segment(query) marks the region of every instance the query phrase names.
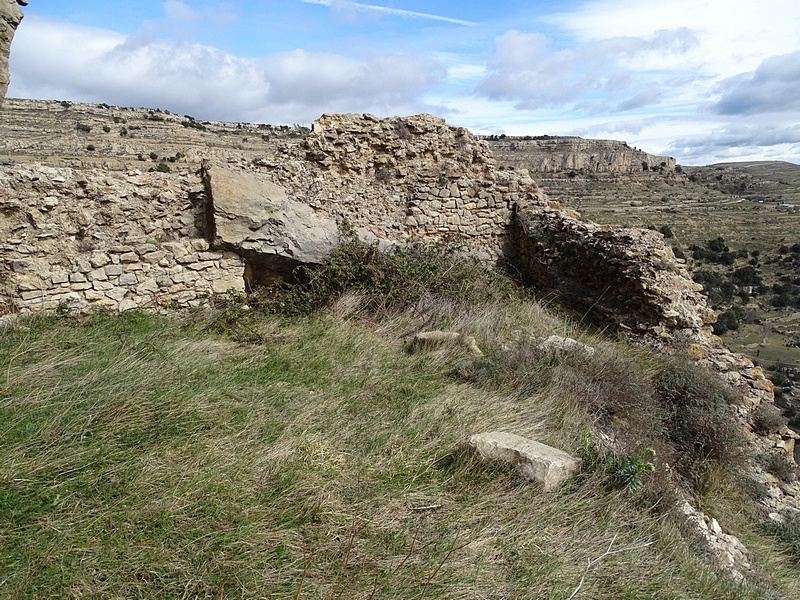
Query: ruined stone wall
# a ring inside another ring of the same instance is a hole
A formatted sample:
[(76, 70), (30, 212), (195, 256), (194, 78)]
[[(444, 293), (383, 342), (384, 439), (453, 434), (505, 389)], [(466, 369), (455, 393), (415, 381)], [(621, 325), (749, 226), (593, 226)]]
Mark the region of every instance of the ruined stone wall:
[(428, 115), (386, 119), (379, 119), (370, 115), (323, 115), (300, 146), (286, 148), (281, 156), (259, 162), (260, 167), (273, 181), (286, 187), (294, 198), (311, 206), (320, 214), (336, 220), (344, 219), (382, 239), (402, 241), (414, 236), (436, 239), (452, 236), (465, 238), (472, 246), (486, 248), (495, 258), (501, 254), (505, 230), (515, 205), (543, 202), (538, 188), (528, 174), (497, 171), (490, 147), (463, 128), (450, 127), (441, 119)]
[(0, 238), (2, 246), (0, 265), (0, 312), (25, 312), (62, 307), (75, 310), (150, 308), (197, 305), (212, 292), (223, 292), (229, 288), (243, 289), (243, 262), (237, 255), (211, 251), (204, 235), (205, 192), (194, 174), (166, 175), (157, 173), (85, 171), (36, 165), (0, 166)]
[(693, 281), (687, 269), (677, 260), (661, 234), (648, 230), (603, 226), (567, 215), (557, 209), (523, 207), (517, 216), (516, 225), (519, 270), (529, 281), (545, 289), (552, 290), (567, 304), (587, 312), (601, 323), (617, 323), (640, 334), (663, 335), (668, 332), (685, 330), (687, 339), (715, 320), (714, 312), (706, 307), (706, 299), (700, 292), (703, 287)]

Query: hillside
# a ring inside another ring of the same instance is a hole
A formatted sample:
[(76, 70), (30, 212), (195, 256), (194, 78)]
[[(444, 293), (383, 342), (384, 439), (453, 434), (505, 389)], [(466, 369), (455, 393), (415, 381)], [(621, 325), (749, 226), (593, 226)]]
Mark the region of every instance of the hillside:
[[(70, 103), (8, 100), (0, 114), (0, 230), (3, 234), (2, 409), (4, 458), (2, 471), (3, 571), (11, 573), (0, 589), (10, 597), (445, 597), (640, 597), (792, 598), (798, 595), (795, 567), (799, 494), (792, 454), (797, 436), (772, 404), (773, 384), (752, 361), (728, 352), (710, 333), (713, 316), (681, 261), (656, 231), (597, 226), (548, 198), (526, 173), (498, 166), (488, 143), (428, 115), (380, 120), (367, 115), (324, 115), (309, 129), (200, 121), (162, 111)], [(528, 479), (517, 454), (509, 464), (481, 462), (466, 446), (471, 435), (510, 432), (569, 452), (581, 472), (553, 491)]]
[[(460, 288), (448, 282), (444, 294), (429, 295), (423, 316), (419, 305), (369, 311), (369, 290), (347, 295), (322, 312), (306, 317), (265, 316), (233, 297), (209, 311), (162, 316), (132, 312), (27, 319), (0, 336), (3, 395), (0, 405), (4, 423), (1, 502), (3, 597), (380, 598), (554, 597), (767, 599), (797, 597), (796, 538), (762, 516), (735, 477), (737, 455), (724, 447), (736, 433), (717, 419), (672, 441), (656, 434), (666, 373), (689, 378), (698, 402), (709, 403), (722, 388), (689, 367), (579, 328), (496, 280), (471, 299), (452, 295)], [(640, 466), (629, 472), (608, 457), (589, 461), (581, 476), (549, 493), (503, 464), (482, 464), (465, 451), (464, 440), (481, 431), (512, 431), (570, 451), (594, 448), (586, 433), (601, 428), (616, 438), (617, 456)], [(706, 439), (700, 453), (687, 452), (679, 469), (712, 467), (694, 483), (692, 494), (712, 516), (694, 529), (670, 508), (675, 498), (665, 464), (680, 464), (673, 444), (689, 443), (696, 434)], [(484, 356), (477, 358), (462, 345), (415, 349), (403, 342), (421, 323), (474, 335)], [(572, 335), (594, 348), (594, 353), (543, 354), (536, 346), (551, 333)], [(746, 572), (749, 583), (740, 586), (701, 557), (710, 542), (730, 573)], [(477, 275), (462, 270), (449, 276), (467, 284)]]

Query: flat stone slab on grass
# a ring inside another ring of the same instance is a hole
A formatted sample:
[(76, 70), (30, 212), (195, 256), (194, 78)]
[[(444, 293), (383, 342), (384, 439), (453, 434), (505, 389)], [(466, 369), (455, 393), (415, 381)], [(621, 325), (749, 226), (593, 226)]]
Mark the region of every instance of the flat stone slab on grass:
[(580, 467), (580, 460), (566, 452), (514, 434), (503, 432), (489, 432), (472, 435), (469, 440), (469, 447), (484, 460), (501, 461), (516, 465), (518, 472), (525, 478), (542, 484), (545, 490), (553, 489), (574, 475)]

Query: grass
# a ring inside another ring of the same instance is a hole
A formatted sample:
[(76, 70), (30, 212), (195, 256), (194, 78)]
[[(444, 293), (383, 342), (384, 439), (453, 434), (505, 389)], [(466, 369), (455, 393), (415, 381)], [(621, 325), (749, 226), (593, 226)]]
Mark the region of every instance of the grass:
[[(410, 354), (404, 351), (399, 333), (409, 325), (403, 314), (377, 324), (323, 314), (291, 319), (258, 316), (251, 323), (261, 343), (242, 343), (208, 331), (208, 317), (183, 319), (130, 313), (76, 318), (37, 317), (3, 333), (0, 340), (2, 464), (0, 474), (0, 596), (8, 598), (568, 598), (580, 580), (588, 560), (601, 555), (616, 535), (615, 546), (639, 548), (607, 557), (590, 571), (579, 595), (594, 598), (762, 598), (758, 589), (737, 588), (691, 556), (670, 518), (638, 508), (625, 491), (604, 492), (597, 476), (587, 476), (551, 495), (519, 480), (512, 470), (474, 463), (461, 449), (466, 437), (480, 430), (510, 430), (573, 450), (591, 417), (558, 393), (554, 377), (514, 393), (513, 381), (490, 391), (457, 375), (468, 355), (458, 347)], [(512, 325), (527, 331), (550, 329), (556, 318), (521, 302), (485, 312), (472, 329), (489, 354), (494, 339)]]
[[(733, 511), (732, 521), (754, 535), (766, 557), (786, 544), (731, 509), (737, 500), (714, 492), (711, 482), (729, 482), (731, 466), (719, 457), (691, 454), (708, 430), (702, 406), (714, 408), (715, 425), (723, 425), (726, 393), (689, 368), (581, 328), (534, 301), (512, 283), (447, 250), (415, 248), (382, 256), (353, 240), (295, 290), (274, 290), (272, 297), (229, 296), (207, 311), (169, 317), (138, 313), (30, 317), (0, 336), (0, 574), (0, 596), (11, 598), (568, 598), (572, 595), (594, 598), (765, 598), (766, 588), (800, 592), (788, 569), (758, 570), (758, 586), (738, 587), (693, 555), (670, 508), (675, 493), (664, 463), (684, 454), (704, 468), (705, 483), (694, 490), (719, 514)], [(512, 468), (478, 463), (464, 448), (471, 433), (505, 430), (574, 452), (587, 448), (587, 432), (602, 430), (613, 438), (592, 446), (598, 460), (561, 489), (548, 493), (520, 479)], [(478, 358), (462, 344), (416, 349), (405, 342), (422, 329), (443, 329), (474, 337), (483, 354)], [(537, 343), (551, 334), (571, 336), (595, 347), (595, 355), (546, 353)], [(700, 428), (678, 427), (671, 421), (684, 401), (698, 410), (683, 415)]]

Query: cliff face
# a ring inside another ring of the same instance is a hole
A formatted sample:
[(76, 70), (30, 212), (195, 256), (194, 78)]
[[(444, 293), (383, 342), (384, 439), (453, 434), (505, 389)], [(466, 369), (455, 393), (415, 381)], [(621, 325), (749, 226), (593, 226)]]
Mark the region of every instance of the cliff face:
[(577, 171), (592, 173), (633, 173), (647, 171), (673, 171), (676, 165), (675, 158), (654, 155), (632, 148), (624, 142), (608, 140), (594, 140), (577, 137), (545, 137), (532, 139), (520, 138), (488, 139), (499, 164), (527, 169), (533, 173), (551, 173)]
[(9, 74), (9, 59), (11, 44), (15, 32), (23, 17), (23, 12), (19, 9), (19, 5), (26, 5), (27, 2), (16, 0), (0, 0), (0, 105), (5, 97), (8, 87), (10, 79)]

